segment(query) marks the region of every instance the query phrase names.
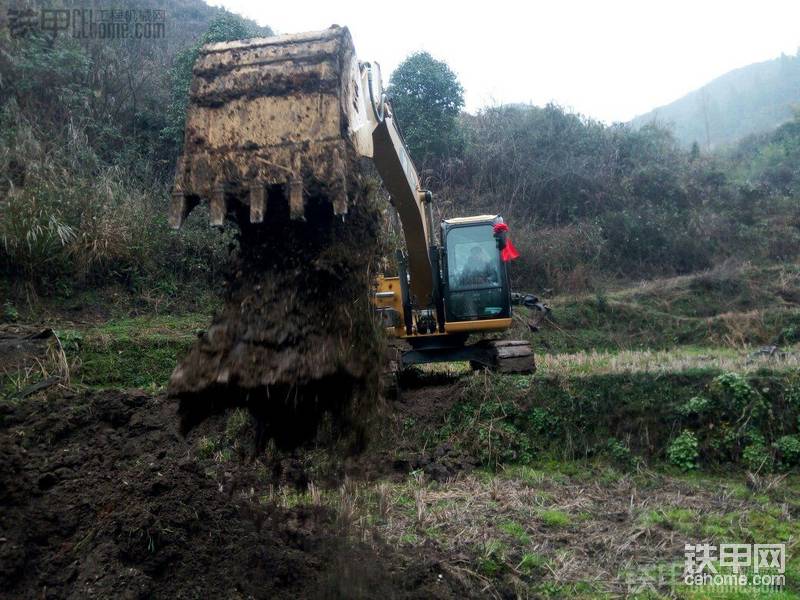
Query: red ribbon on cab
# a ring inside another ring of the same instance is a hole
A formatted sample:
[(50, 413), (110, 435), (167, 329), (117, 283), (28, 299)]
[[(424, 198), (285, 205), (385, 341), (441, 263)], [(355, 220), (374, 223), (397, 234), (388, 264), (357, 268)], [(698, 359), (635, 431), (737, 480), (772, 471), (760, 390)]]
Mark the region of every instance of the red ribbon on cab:
[(505, 262), (519, 258), (520, 254), (514, 246), (510, 239), (507, 236), (509, 229), (508, 225), (504, 223), (496, 223), (493, 228), (494, 237), (505, 237), (505, 244), (501, 252), (501, 259)]

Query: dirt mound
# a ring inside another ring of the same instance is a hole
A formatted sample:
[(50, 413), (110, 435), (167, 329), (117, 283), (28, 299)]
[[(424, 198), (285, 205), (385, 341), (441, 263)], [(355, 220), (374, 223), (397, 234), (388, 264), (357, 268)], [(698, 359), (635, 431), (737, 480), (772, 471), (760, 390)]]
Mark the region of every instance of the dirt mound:
[(378, 393), (382, 353), (380, 336), (369, 299), (378, 249), (379, 212), (369, 204), (367, 192), (353, 183), (350, 189), (361, 189), (346, 216), (334, 216), (329, 202), (321, 195), (312, 195), (306, 204), (304, 221), (290, 219), (288, 205), (282, 197), (271, 203), (263, 224), (252, 225), (240, 219), (239, 247), (229, 281), (224, 307), (171, 377), (169, 395), (180, 398), (184, 424), (189, 427), (206, 416), (232, 406), (247, 406), (264, 426), (263, 437), (275, 439), (280, 446), (290, 447), (313, 436), (323, 413), (331, 413), (343, 431), (352, 430)]
[(285, 509), (259, 498), (266, 486), (264, 476), (248, 461), (229, 461), (221, 471), (214, 471), (195, 456), (195, 439), (185, 439), (179, 432), (175, 402), (135, 393), (106, 392), (87, 395), (31, 400), (16, 405), (0, 404), (0, 583), (6, 597), (76, 598), (81, 597), (255, 597), (449, 597), (464, 596), (457, 583), (440, 577), (435, 560), (421, 556), (408, 557), (391, 550), (345, 539), (336, 532), (333, 515), (320, 508), (304, 507)]

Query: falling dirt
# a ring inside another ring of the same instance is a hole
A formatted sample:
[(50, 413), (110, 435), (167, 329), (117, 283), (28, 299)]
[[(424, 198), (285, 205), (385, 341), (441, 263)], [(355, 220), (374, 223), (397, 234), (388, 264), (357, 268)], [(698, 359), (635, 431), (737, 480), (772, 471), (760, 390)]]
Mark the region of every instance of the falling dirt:
[(0, 587), (7, 598), (107, 598), (190, 597), (269, 598), (463, 597), (467, 592), (440, 572), (435, 556), (416, 552), (412, 557), (387, 547), (346, 538), (337, 528), (335, 516), (322, 507), (285, 508), (264, 500), (265, 476), (248, 460), (232, 459), (216, 470), (196, 456), (197, 440), (225, 422), (210, 419), (186, 438), (179, 432), (176, 402), (135, 392), (110, 391), (78, 395), (63, 391), (48, 398), (31, 399), (18, 404), (0, 403), (0, 576)]
[(259, 423), (258, 447), (273, 439), (280, 448), (292, 448), (317, 437), (320, 422), (331, 417), (333, 437), (347, 437), (346, 446), (363, 447), (364, 424), (378, 397), (383, 354), (380, 329), (374, 319), (370, 295), (381, 250), (378, 238), (381, 216), (375, 204), (355, 142), (355, 132), (364, 125), (358, 115), (360, 70), (348, 29), (336, 26), (319, 32), (211, 45), (201, 49), (193, 73), (188, 109), (184, 150), (176, 170), (170, 220), (177, 227), (196, 203), (209, 202), (212, 223), (236, 222), (239, 246), (229, 279), (225, 305), (171, 377), (168, 395), (179, 398), (185, 431), (210, 415), (232, 406), (246, 406)]
[(325, 198), (312, 197), (306, 204), (304, 221), (290, 219), (287, 204), (271, 200), (264, 224), (252, 225), (241, 219), (239, 247), (230, 277), (224, 307), (172, 375), (169, 387), (169, 395), (180, 398), (184, 424), (189, 428), (206, 416), (232, 406), (246, 406), (262, 425), (261, 440), (274, 439), (280, 447), (290, 447), (314, 437), (323, 414), (332, 415), (337, 429), (357, 444), (365, 415), (374, 406), (378, 393), (382, 357), (381, 336), (375, 322), (369, 298), (378, 246), (377, 236), (380, 214), (368, 203), (366, 191), (344, 217), (335, 216)]

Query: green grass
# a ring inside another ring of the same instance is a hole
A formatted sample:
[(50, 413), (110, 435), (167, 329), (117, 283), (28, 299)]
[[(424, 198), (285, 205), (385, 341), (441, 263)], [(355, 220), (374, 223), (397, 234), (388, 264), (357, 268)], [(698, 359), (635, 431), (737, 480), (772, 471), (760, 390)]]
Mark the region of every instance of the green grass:
[(645, 284), (613, 291), (575, 296), (562, 296), (547, 300), (552, 308), (550, 323), (545, 323), (541, 331), (530, 338), (539, 351), (566, 353), (595, 350), (608, 352), (628, 349), (669, 350), (677, 346), (709, 347), (755, 345), (774, 343), (784, 345), (800, 342), (800, 267), (793, 264), (765, 267), (745, 265), (739, 267), (723, 265), (710, 271), (693, 275), (652, 281)]
[(693, 534), (697, 532), (696, 525), (699, 517), (696, 511), (689, 509), (677, 507), (662, 507), (648, 511), (641, 516), (639, 520), (642, 526), (648, 528), (658, 526), (688, 535)]
[(538, 517), (541, 519), (542, 523), (548, 527), (556, 528), (559, 527), (566, 527), (572, 524), (572, 519), (570, 515), (562, 511), (551, 509), (549, 510), (543, 510), (538, 513)]
[(415, 546), (420, 543), (420, 538), (414, 533), (405, 533), (400, 536), (399, 540), (398, 540), (400, 544), (413, 545)]
[(185, 354), (196, 338), (197, 332), (208, 325), (210, 318), (202, 313), (179, 316), (150, 316), (111, 320), (104, 324), (80, 329), (70, 328), (57, 330), (72, 368), (74, 384), (90, 387), (141, 388), (156, 390), (163, 388), (181, 356)]
[(530, 576), (544, 569), (547, 564), (547, 558), (541, 555), (534, 553), (524, 553), (521, 560), (517, 566), (517, 570), (526, 575)]
[(521, 523), (514, 521), (507, 521), (500, 524), (499, 529), (504, 533), (511, 537), (516, 543), (523, 545), (529, 545), (531, 542), (531, 538)]
[(505, 563), (507, 548), (500, 540), (490, 539), (483, 544), (481, 551), (481, 555), (478, 560), (478, 571), (487, 577), (492, 578), (498, 577), (508, 568)]

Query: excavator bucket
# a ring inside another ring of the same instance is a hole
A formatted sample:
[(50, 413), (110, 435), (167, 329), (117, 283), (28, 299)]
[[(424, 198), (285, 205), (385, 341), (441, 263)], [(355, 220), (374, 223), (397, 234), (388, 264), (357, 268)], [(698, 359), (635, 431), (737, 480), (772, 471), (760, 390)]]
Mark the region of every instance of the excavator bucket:
[(177, 168), (169, 217), (170, 226), (178, 229), (194, 206), (207, 201), (212, 225), (222, 226), (227, 215), (240, 222), (261, 223), (272, 202), (287, 202), (292, 219), (304, 218), (306, 190), (328, 199), (335, 215), (348, 212), (348, 171), (358, 154), (371, 155), (371, 138), (365, 124), (360, 68), (348, 29), (335, 26), (323, 31), (204, 45), (194, 68), (187, 113), (185, 146)]
[(228, 219), (237, 225), (239, 245), (234, 255), (223, 308), (172, 374), (168, 394), (180, 399), (185, 426), (232, 405), (245, 405), (272, 429), (265, 434), (293, 445), (294, 433), (311, 434), (320, 412), (351, 418), (354, 399), (368, 399), (378, 384), (380, 347), (369, 303), (370, 273), (378, 252), (379, 216), (360, 171), (358, 158), (373, 153), (363, 94), (362, 74), (348, 29), (335, 26), (325, 31), (205, 45), (194, 67), (187, 117), (184, 152), (178, 163), (169, 215), (170, 224), (178, 229), (194, 206), (207, 202), (212, 225), (222, 226)]

